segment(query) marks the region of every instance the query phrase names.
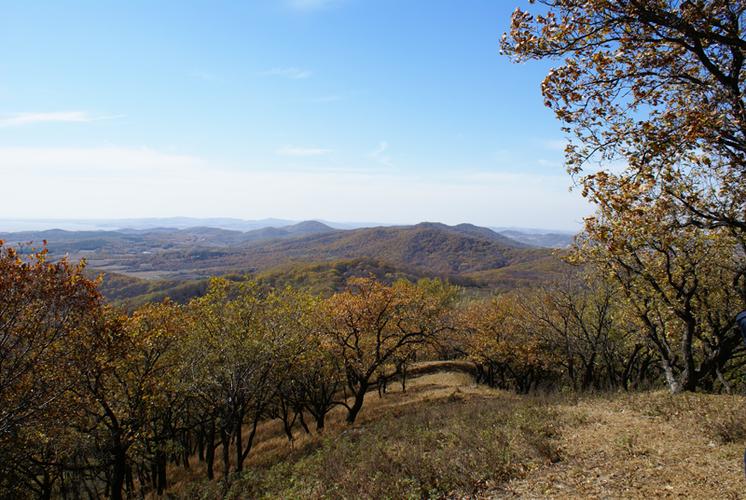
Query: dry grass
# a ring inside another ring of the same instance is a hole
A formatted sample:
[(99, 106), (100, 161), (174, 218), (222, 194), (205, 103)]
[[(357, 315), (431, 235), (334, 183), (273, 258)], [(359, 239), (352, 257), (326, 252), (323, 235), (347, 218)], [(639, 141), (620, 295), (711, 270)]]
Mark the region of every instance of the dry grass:
[(205, 482), (199, 464), (187, 473), (175, 471), (183, 480), (169, 491), (176, 498), (420, 498), (432, 497), (469, 498), (746, 498), (741, 459), (746, 439), (746, 397), (695, 394), (671, 396), (663, 392), (605, 395), (581, 398), (565, 395), (525, 397), (474, 385), (470, 376), (463, 372), (431, 372), (429, 367), (422, 376), (410, 380), (405, 394), (395, 382), (383, 398), (371, 392), (355, 427), (346, 426), (342, 408), (331, 413), (325, 436), (299, 434), (291, 446), (275, 421), (262, 425), (245, 472), (224, 488), (221, 482)]
[(555, 443), (558, 430), (558, 416), (539, 402), (473, 384), (471, 376), (460, 372), (436, 372), (410, 380), (405, 394), (398, 384), (393, 384), (383, 399), (371, 392), (355, 427), (346, 426), (342, 409), (331, 413), (324, 437), (299, 435), (291, 447), (274, 423), (261, 427), (257, 445), (248, 462), (246, 471), (225, 490), (220, 482), (190, 481), (186, 478), (169, 492), (174, 496), (185, 498), (214, 498), (224, 495), (228, 498), (411, 498), (434, 497), (457, 492), (475, 494), (559, 458)]
[(485, 497), (555, 498), (746, 498), (746, 484), (742, 467), (743, 442), (746, 423), (743, 397), (694, 394), (673, 396), (663, 392), (655, 392), (582, 400), (575, 406), (565, 406), (562, 411), (566, 415), (580, 415), (582, 423), (572, 428), (566, 428), (561, 440), (561, 452), (565, 460), (561, 463), (544, 468), (525, 478), (513, 481)]

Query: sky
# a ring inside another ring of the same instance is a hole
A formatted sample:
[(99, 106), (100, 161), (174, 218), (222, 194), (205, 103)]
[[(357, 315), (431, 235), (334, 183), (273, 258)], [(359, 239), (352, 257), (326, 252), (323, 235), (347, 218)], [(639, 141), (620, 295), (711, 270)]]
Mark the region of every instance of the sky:
[(514, 64), (499, 54), (499, 41), (516, 6), (527, 7), (526, 0), (314, 0), (186, 1), (48, 1), (20, 2), (0, 0), (0, 218), (123, 218), (168, 216), (309, 219), (403, 223), (434, 221), (485, 225), (577, 229), (589, 209), (563, 168), (564, 139), (559, 123), (544, 105), (539, 86), (551, 63)]

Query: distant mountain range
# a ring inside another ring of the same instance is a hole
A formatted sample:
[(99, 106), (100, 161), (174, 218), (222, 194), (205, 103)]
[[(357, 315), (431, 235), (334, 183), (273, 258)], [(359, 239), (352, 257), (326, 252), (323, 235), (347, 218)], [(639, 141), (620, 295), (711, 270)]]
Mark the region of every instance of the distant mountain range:
[(305, 221), (300, 223), (278, 227), (263, 227), (247, 231), (229, 230), (215, 227), (199, 226), (181, 229), (169, 227), (157, 227), (141, 229), (70, 231), (57, 229), (0, 233), (0, 238), (9, 243), (35, 242), (37, 245), (44, 240), (48, 241), (50, 252), (55, 254), (74, 253), (84, 251), (135, 253), (139, 251), (152, 251), (182, 247), (206, 246), (219, 247), (272, 239), (279, 239), (335, 231), (335, 229), (317, 221)]
[(531, 246), (549, 248), (566, 248), (572, 244), (576, 233), (564, 232), (541, 232), (523, 231), (519, 229), (506, 229), (504, 230), (498, 230), (499, 234)]
[(317, 221), (305, 221), (299, 223), (241, 231), (205, 226), (182, 228), (159, 227), (85, 231), (50, 230), (0, 233), (0, 239), (27, 252), (47, 241), (51, 258), (59, 258), (66, 255), (73, 260), (85, 258), (92, 273), (105, 272), (104, 293), (114, 300), (159, 300), (166, 296), (184, 300), (204, 292), (207, 277), (215, 275), (241, 275), (249, 273), (275, 284), (305, 285), (319, 292), (337, 289), (351, 276), (372, 274), (384, 280), (438, 277), (472, 288), (494, 290), (533, 285), (554, 278), (562, 272), (563, 265), (551, 249), (537, 247), (540, 242), (559, 246), (566, 241), (553, 234), (527, 234), (508, 229), (500, 233), (488, 228), (467, 224), (451, 226), (439, 223), (427, 222), (409, 226), (386, 226), (352, 229), (338, 229)]
[[(173, 229), (187, 229), (197, 227), (206, 227), (243, 232), (272, 227), (277, 228), (294, 225), (299, 221), (271, 218), (256, 220), (249, 220), (234, 218), (203, 218), (181, 217), (166, 217), (162, 218), (97, 219), (0, 219), (0, 232), (39, 231), (51, 229), (62, 229), (72, 231), (116, 231), (128, 229), (134, 230)], [(381, 225), (377, 223), (335, 222), (320, 221), (331, 227), (339, 229), (353, 229), (363, 227), (371, 227)]]
[[(197, 233), (201, 227), (206, 234), (208, 229), (241, 232), (246, 233), (264, 229), (264, 233), (256, 233), (245, 238), (252, 239), (262, 239), (285, 235), (280, 229), (313, 223), (336, 229), (353, 229), (379, 227), (395, 227), (395, 225), (366, 222), (346, 222), (312, 221), (298, 222), (293, 220), (270, 218), (258, 220), (247, 220), (235, 218), (206, 218), (170, 217), (165, 218), (97, 219), (0, 219), (0, 234), (12, 232), (38, 233), (54, 229), (76, 232), (85, 231), (90, 233), (104, 231), (111, 231), (132, 234), (142, 234), (154, 232), (167, 233), (176, 230), (186, 230), (190, 233)], [(495, 232), (531, 246), (550, 248), (564, 248), (571, 244), (575, 233), (570, 231), (514, 227), (489, 227)], [(224, 233), (225, 238), (232, 242), (243, 241), (244, 237), (236, 235), (230, 236)]]

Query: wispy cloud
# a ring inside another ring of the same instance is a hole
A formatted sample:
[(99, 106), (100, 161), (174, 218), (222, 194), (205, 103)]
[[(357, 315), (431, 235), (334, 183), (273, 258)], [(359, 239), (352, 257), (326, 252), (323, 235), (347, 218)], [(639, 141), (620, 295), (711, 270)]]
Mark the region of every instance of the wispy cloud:
[(325, 155), (331, 153), (331, 149), (312, 147), (306, 147), (286, 146), (277, 150), (276, 152), (279, 156), (298, 157), (313, 157)]
[(311, 99), (311, 102), (316, 103), (329, 103), (341, 101), (345, 99), (346, 98), (340, 95), (328, 95), (326, 96), (322, 96), (315, 98)]
[(577, 192), (567, 192), (568, 180), (564, 174), (533, 174), (524, 169), (519, 173), (458, 169), (438, 172), (406, 173), (388, 169), (349, 170), (319, 169), (259, 169), (244, 165), (237, 167), (182, 153), (144, 148), (0, 148), (0, 176), (11, 189), (3, 190), (4, 218), (90, 218), (94, 206), (96, 217), (108, 218), (186, 215), (205, 217), (226, 216), (257, 218), (271, 216), (291, 219), (366, 220), (401, 223), (435, 220), (451, 223), (467, 221), (484, 225), (569, 228), (592, 209)]
[(208, 82), (222, 82), (224, 79), (218, 75), (210, 72), (204, 71), (194, 71), (190, 73), (189, 72), (189, 76), (195, 79), (202, 80)]
[(290, 8), (294, 10), (303, 12), (314, 11), (324, 9), (340, 3), (342, 0), (288, 0), (287, 4)]
[(118, 118), (123, 115), (96, 116), (84, 111), (66, 111), (62, 112), (28, 112), (0, 115), (0, 127), (4, 127), (23, 126), (44, 123), (83, 123)]
[(324, 95), (320, 95), (314, 98), (310, 99), (310, 102), (317, 103), (331, 103), (335, 102), (351, 100), (356, 98), (367, 93), (367, 90), (352, 89), (354, 90), (344, 90)]
[(175, 175), (185, 168), (195, 168), (203, 165), (204, 161), (197, 157), (182, 154), (166, 153), (149, 148), (98, 147), (100, 148), (0, 148), (0, 174), (8, 174), (3, 169), (27, 171), (42, 167), (50, 175), (107, 175), (124, 177), (146, 175), (150, 170), (167, 171)]
[(561, 162), (544, 159), (538, 159), (537, 162), (538, 165), (544, 167), (556, 167), (558, 168), (562, 166)]
[(392, 166), (392, 162), (390, 157), (388, 156), (387, 152), (389, 148), (389, 145), (387, 141), (380, 141), (378, 147), (370, 153), (370, 157), (377, 161), (379, 163), (385, 166), (390, 167)]
[(286, 78), (296, 80), (302, 79), (306, 79), (312, 76), (312, 72), (308, 70), (295, 67), (275, 67), (260, 73), (261, 76), (272, 76)]
[(543, 143), (544, 148), (550, 150), (555, 151), (559, 151), (564, 152), (565, 149), (568, 143), (567, 139), (552, 139), (550, 140), (545, 140)]

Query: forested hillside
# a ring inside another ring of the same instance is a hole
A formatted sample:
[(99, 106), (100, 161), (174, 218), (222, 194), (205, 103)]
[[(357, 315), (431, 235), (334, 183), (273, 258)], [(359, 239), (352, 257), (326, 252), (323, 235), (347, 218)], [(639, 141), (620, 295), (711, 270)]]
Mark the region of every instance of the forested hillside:
[(51, 259), (68, 255), (72, 260), (83, 258), (87, 261), (89, 278), (103, 272), (102, 294), (113, 303), (130, 307), (167, 298), (183, 303), (204, 293), (210, 276), (216, 275), (240, 277), (249, 273), (271, 283), (305, 287), (324, 294), (342, 290), (348, 277), (373, 275), (387, 283), (401, 277), (413, 280), (425, 277), (440, 278), (483, 294), (551, 281), (561, 274), (564, 266), (555, 250), (530, 247), (488, 229), (467, 224), (452, 226), (430, 223), (407, 226), (336, 230), (317, 222), (311, 221), (278, 228), (266, 228), (245, 232), (199, 227), (177, 230), (171, 229), (125, 230), (106, 232), (43, 231), (5, 234), (6, 241), (23, 252), (30, 252), (45, 242)]

